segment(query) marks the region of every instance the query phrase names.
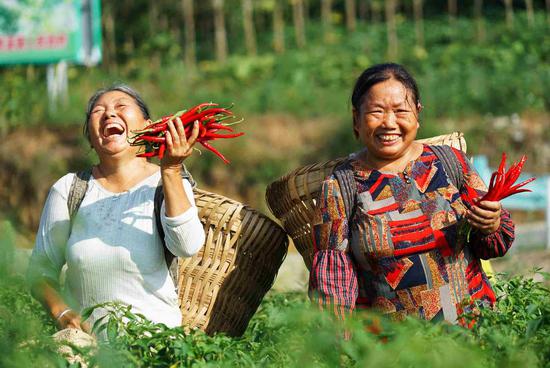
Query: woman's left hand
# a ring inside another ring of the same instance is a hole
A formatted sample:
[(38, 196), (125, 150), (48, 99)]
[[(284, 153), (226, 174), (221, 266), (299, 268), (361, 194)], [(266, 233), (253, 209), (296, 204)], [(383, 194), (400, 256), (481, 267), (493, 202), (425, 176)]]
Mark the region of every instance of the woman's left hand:
[(499, 201), (483, 201), (477, 203), (468, 210), (467, 209), (466, 217), (469, 224), (480, 231), (485, 235), (493, 234), (498, 229), (500, 225), (501, 211), (502, 207)]
[(194, 145), (199, 134), (199, 125), (197, 121), (194, 123), (191, 135), (188, 140), (186, 137), (185, 130), (180, 118), (175, 118), (177, 119), (168, 121), (168, 129), (166, 132), (166, 150), (164, 156), (161, 161), (161, 169), (175, 169), (180, 170), (184, 160), (192, 154)]

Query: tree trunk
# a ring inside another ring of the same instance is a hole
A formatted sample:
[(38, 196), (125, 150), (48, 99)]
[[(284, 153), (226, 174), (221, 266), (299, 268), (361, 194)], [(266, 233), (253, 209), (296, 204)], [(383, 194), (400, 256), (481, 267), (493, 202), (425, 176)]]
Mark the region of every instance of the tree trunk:
[(214, 20), (215, 34), (216, 54), (216, 58), (218, 62), (223, 63), (227, 60), (228, 51), (227, 40), (227, 36), (225, 23), (224, 10), (224, 0), (213, 0)]
[(359, 2), (358, 7), (358, 18), (363, 22), (367, 20), (368, 8), (368, 2), (364, 0), (363, 0)]
[(423, 0), (413, 0), (413, 8), (415, 23), (415, 31), (417, 43), (418, 47), (424, 48), (424, 41), (423, 18)]
[(242, 7), (243, 23), (245, 38), (245, 43), (248, 55), (256, 55), (257, 53), (256, 38), (253, 20), (253, 5), (252, 0), (242, 0)]
[(513, 28), (514, 19), (513, 4), (513, 0), (504, 0), (505, 7), (506, 11), (506, 23), (508, 28)]
[(355, 0), (346, 0), (345, 2), (346, 16), (346, 25), (347, 29), (351, 32), (355, 31), (356, 27), (356, 5)]
[(194, 15), (193, 0), (182, 0), (182, 6), (184, 22), (185, 34), (184, 56), (186, 65), (192, 68), (196, 65), (196, 47), (195, 32)]
[(283, 8), (280, 0), (274, 0), (273, 17), (273, 45), (275, 52), (279, 54), (284, 52), (285, 47), (284, 40), (284, 19)]
[(292, 0), (293, 10), (293, 18), (295, 33), (296, 44), (298, 48), (302, 48), (306, 45), (305, 30), (304, 9), (304, 5), (303, 0)]
[(396, 26), (396, 14), (397, 0), (385, 0), (386, 25), (387, 25), (388, 51), (388, 56), (390, 60), (396, 60), (398, 56), (398, 42)]
[(533, 1), (531, 0), (525, 0), (526, 10), (527, 14), (528, 26), (531, 27), (534, 25), (534, 16)]
[(456, 20), (458, 9), (457, 4), (457, 0), (448, 0), (448, 5), (449, 21), (452, 27), (453, 26), (454, 26)]
[(330, 39), (331, 24), (332, 2), (332, 0), (321, 0), (321, 16), (323, 31), (323, 36), (326, 42)]
[(480, 42), (484, 40), (485, 38), (485, 30), (483, 16), (483, 0), (475, 0), (474, 5), (474, 16), (477, 26), (477, 37)]
[(116, 40), (115, 35), (115, 23), (114, 10), (112, 4), (108, 4), (104, 9), (102, 18), (103, 22), (103, 26), (105, 31), (104, 46), (103, 64), (105, 65), (106, 69), (112, 71), (116, 65), (115, 44)]
[(381, 21), (382, 4), (377, 0), (370, 0), (371, 10), (371, 22), (373, 23), (377, 23)]

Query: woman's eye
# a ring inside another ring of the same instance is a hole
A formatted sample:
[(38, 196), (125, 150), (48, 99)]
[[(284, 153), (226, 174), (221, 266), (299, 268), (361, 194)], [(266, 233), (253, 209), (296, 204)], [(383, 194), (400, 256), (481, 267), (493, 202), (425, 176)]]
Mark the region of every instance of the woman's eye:
[(97, 109), (93, 109), (91, 113), (94, 114), (103, 112), (105, 110), (102, 108), (95, 108)]

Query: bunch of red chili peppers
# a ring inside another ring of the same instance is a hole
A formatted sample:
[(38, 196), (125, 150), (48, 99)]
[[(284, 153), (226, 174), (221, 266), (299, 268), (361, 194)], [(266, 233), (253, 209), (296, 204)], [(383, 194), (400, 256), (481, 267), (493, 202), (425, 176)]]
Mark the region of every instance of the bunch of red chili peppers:
[[(529, 192), (532, 191), (523, 187), (537, 178), (534, 177), (530, 178), (518, 184), (513, 185), (519, 177), (524, 164), (526, 160), (526, 155), (522, 156), (519, 162), (513, 163), (507, 171), (505, 171), (506, 159), (506, 154), (503, 152), (499, 167), (491, 176), (488, 192), (480, 199), (478, 194), (471, 186), (464, 185), (465, 192), (461, 192), (461, 197), (464, 203), (471, 207), (475, 201), (498, 201), (515, 194), (523, 192)], [(459, 233), (469, 242), (472, 228), (468, 223), (464, 222), (459, 228)]]
[[(168, 128), (168, 121), (178, 118), (180, 119), (184, 127), (186, 138), (190, 138), (193, 128), (193, 123), (198, 120), (199, 126), (199, 134), (197, 140), (200, 144), (221, 158), (225, 163), (229, 163), (229, 160), (208, 142), (217, 139), (236, 138), (245, 133), (233, 133), (233, 129), (229, 126), (240, 122), (228, 108), (220, 108), (217, 104), (209, 102), (197, 105), (188, 110), (179, 111), (174, 114), (163, 117), (155, 121), (142, 130), (138, 131), (133, 131), (134, 135), (129, 140), (131, 145), (144, 147), (144, 151), (138, 152), (138, 157), (159, 157), (161, 160), (166, 150), (166, 139), (165, 135)], [(218, 134), (220, 130), (228, 131), (231, 134)]]
[[(526, 160), (526, 155), (522, 156), (519, 162), (513, 163), (507, 171), (505, 170), (506, 160), (506, 154), (503, 152), (501, 161), (497, 171), (494, 172), (491, 177), (488, 192), (478, 201), (498, 201), (515, 194), (523, 192), (530, 192), (530, 189), (520, 189), (537, 178), (534, 177), (530, 178), (518, 184), (513, 185), (519, 177), (524, 164)], [(465, 185), (466, 193), (461, 194), (463, 201), (470, 205), (479, 197), (476, 191), (467, 185)]]

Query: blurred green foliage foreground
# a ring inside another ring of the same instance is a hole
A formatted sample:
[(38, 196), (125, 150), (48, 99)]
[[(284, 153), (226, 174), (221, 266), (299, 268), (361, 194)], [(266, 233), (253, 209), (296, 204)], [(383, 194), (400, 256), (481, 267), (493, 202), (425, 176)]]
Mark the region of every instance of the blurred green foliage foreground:
[[(550, 291), (530, 278), (515, 277), (509, 280), (500, 275), (495, 287), (499, 296), (495, 310), (480, 309), (477, 315), (477, 322), (472, 330), (445, 324), (433, 324), (411, 318), (397, 324), (371, 312), (354, 317), (343, 326), (326, 314), (313, 309), (303, 294), (273, 293), (268, 295), (251, 321), (243, 338), (232, 338), (224, 335), (208, 336), (200, 331), (185, 332), (182, 328), (167, 328), (162, 325), (155, 325), (130, 312), (128, 307), (117, 305), (107, 305), (111, 312), (109, 321), (103, 326), (106, 339), (93, 349), (74, 348), (73, 352), (81, 355), (90, 367), (210, 367), (227, 366), (258, 367), (469, 367), (550, 367)], [(70, 366), (65, 359), (56, 352), (57, 345), (48, 337), (55, 329), (41, 306), (29, 295), (22, 276), (18, 273), (13, 246), (13, 230), (7, 222), (2, 222), (0, 231), (6, 235), (0, 243), (0, 367), (61, 367)], [(352, 336), (349, 340), (343, 339), (344, 329)]]

